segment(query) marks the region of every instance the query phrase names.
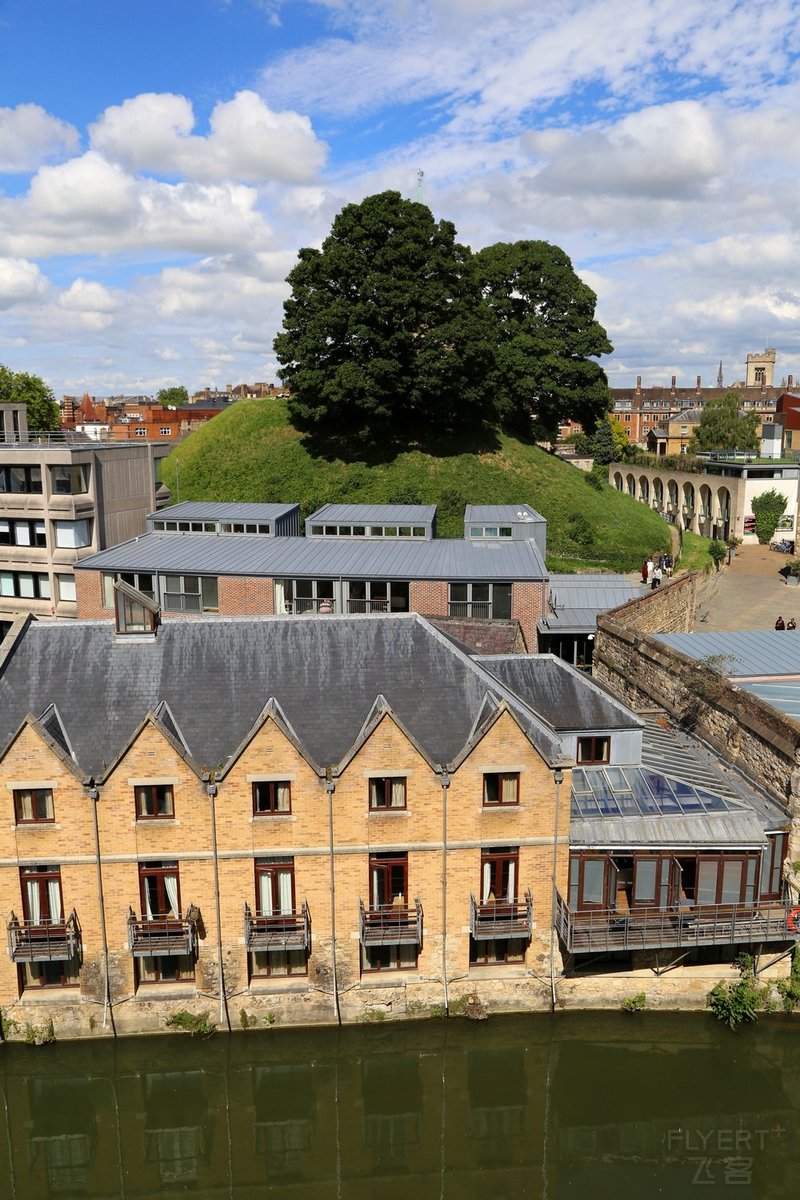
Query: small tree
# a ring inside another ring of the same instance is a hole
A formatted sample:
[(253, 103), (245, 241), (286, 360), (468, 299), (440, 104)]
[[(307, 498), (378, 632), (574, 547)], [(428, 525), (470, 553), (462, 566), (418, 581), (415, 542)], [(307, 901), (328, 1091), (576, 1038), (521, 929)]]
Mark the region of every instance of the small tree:
[(787, 499), (773, 488), (755, 497), (752, 502), (752, 506), (755, 517), (755, 530), (759, 544), (766, 544), (770, 541), (785, 510)]
[(725, 544), (718, 539), (713, 539), (708, 548), (709, 554), (715, 566), (716, 571), (719, 571), (721, 564), (727, 556), (727, 550)]
[(740, 411), (741, 398), (736, 391), (729, 391), (724, 396), (711, 399), (704, 405), (699, 423), (689, 445), (689, 452), (720, 450), (724, 451), (745, 450), (757, 450), (759, 442), (760, 417), (757, 411), (744, 413)]
[(607, 418), (598, 423), (596, 430), (592, 438), (592, 450), (595, 463), (606, 465), (619, 460), (619, 453), (613, 429), (609, 420)]
[(27, 422), (30, 432), (54, 431), (60, 428), (60, 409), (52, 391), (40, 377), (23, 372), (14, 372), (0, 364), (0, 402), (23, 404), (27, 405)]

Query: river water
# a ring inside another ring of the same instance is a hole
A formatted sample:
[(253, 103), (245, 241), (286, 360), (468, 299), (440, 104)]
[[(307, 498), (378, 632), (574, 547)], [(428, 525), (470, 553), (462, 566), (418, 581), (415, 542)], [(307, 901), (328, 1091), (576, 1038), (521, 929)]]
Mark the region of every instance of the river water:
[(796, 1197), (800, 1172), (796, 1114), (800, 1100), (800, 1032), (794, 1019), (777, 1015), (733, 1034), (708, 1015), (574, 1014), (493, 1017), (483, 1023), (456, 1020), (311, 1031), (261, 1029), (203, 1040), (173, 1036), (0, 1049), (0, 1200), (43, 1200), (50, 1197), (166, 1198), (185, 1195), (255, 1200), (276, 1196), (304, 1200), (391, 1200), (565, 1198), (624, 1200)]

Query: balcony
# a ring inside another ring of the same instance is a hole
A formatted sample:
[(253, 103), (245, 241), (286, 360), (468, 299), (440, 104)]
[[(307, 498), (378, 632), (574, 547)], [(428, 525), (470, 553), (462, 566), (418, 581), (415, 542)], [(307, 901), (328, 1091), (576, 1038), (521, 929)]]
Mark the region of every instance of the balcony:
[(372, 600), (360, 599), (349, 599), (347, 606), (348, 613), (351, 615), (358, 614), (381, 613), (388, 613), (390, 610), (389, 601), (385, 599), (376, 599)]
[(413, 907), (405, 907), (393, 904), (366, 908), (361, 900), (359, 901), (360, 917), (360, 939), (362, 946), (413, 945), (422, 946), (422, 905), (417, 897)]
[(197, 949), (197, 926), (200, 916), (200, 910), (194, 905), (190, 905), (184, 918), (159, 917), (139, 919), (130, 908), (127, 921), (129, 948), (134, 957), (151, 957), (193, 955)]
[(473, 894), (470, 898), (470, 931), (473, 938), (477, 941), (518, 938), (530, 939), (533, 925), (532, 918), (532, 899), (531, 892), (527, 891), (523, 900), (491, 900), (481, 903), (476, 901)]
[(74, 908), (68, 918), (62, 922), (40, 921), (20, 921), (12, 911), (7, 924), (8, 950), (12, 962), (59, 961), (71, 961), (78, 955), (81, 943), (80, 929)]
[(688, 902), (666, 909), (572, 911), (561, 896), (557, 893), (555, 923), (559, 937), (566, 950), (576, 954), (603, 951), (624, 951), (666, 948), (690, 948), (705, 946), (775, 942), (786, 943), (800, 936), (788, 928), (787, 919), (793, 905), (780, 901), (766, 901), (754, 904), (699, 905)]
[(490, 618), (492, 615), (492, 606), (490, 601), (451, 601), (449, 603), (449, 607), (448, 616), (454, 618)]
[(305, 900), (300, 911), (266, 916), (260, 915), (253, 915), (248, 904), (244, 904), (244, 928), (245, 944), (248, 952), (262, 952), (292, 950), (306, 951), (310, 943), (310, 923), (307, 905)]

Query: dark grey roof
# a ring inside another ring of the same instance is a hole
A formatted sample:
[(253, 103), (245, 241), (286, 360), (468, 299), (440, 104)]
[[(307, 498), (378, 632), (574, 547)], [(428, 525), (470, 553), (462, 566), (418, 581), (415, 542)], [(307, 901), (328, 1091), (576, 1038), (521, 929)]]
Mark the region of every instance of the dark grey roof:
[(544, 580), (548, 575), (541, 554), (533, 541), (488, 542), (457, 539), (414, 540), (394, 539), (376, 540), (282, 537), (275, 540), (233, 535), (184, 534), (179, 538), (167, 533), (151, 533), (75, 562), (76, 569), (115, 571), (138, 571), (269, 577), (353, 578), (411, 580)]
[(466, 505), (465, 510), (465, 523), (516, 523), (539, 522), (545, 521), (545, 517), (527, 505), (522, 504), (518, 505)]
[(560, 733), (588, 730), (639, 729), (644, 724), (633, 712), (592, 683), (588, 677), (553, 655), (525, 655), (514, 654), (506, 656), (476, 656), (475, 660), (535, 711), (541, 714)]
[(246, 503), (203, 501), (184, 501), (149, 514), (147, 519), (209, 521), (218, 520), (269, 521), (274, 520), (299, 508), (299, 503)]
[(323, 506), (308, 517), (306, 521), (316, 523), (369, 524), (398, 525), (429, 524), (434, 520), (436, 513), (436, 505), (378, 504), (336, 504), (330, 503)]
[(789, 816), (775, 800), (756, 790), (733, 769), (723, 765), (695, 739), (656, 720), (645, 722), (641, 768), (585, 768), (574, 771), (570, 841), (573, 846), (626, 849), (637, 847), (669, 848), (712, 847), (756, 847), (765, 843), (766, 833), (788, 828)]
[[(148, 712), (168, 712), (196, 764), (207, 769), (220, 768), (239, 747), (272, 697), (317, 767), (339, 764), (354, 744), (379, 695), (383, 695), (405, 728), (434, 763), (452, 763), (503, 698), (492, 677), (421, 617), (409, 615), (318, 618), (207, 619), (164, 621), (154, 639), (116, 638), (113, 622), (32, 622), (0, 665), (0, 751), (4, 748), (28, 715), (39, 717), (54, 704), (80, 768), (87, 775), (101, 777), (127, 745)], [(531, 739), (549, 762), (561, 762), (559, 739), (521, 701), (512, 697), (512, 709)]]
[(641, 594), (641, 585), (633, 583), (621, 575), (586, 574), (578, 575), (555, 574), (550, 576), (549, 601), (549, 611), (538, 623), (540, 630), (558, 632), (592, 632), (595, 628), (598, 615), (626, 603)]

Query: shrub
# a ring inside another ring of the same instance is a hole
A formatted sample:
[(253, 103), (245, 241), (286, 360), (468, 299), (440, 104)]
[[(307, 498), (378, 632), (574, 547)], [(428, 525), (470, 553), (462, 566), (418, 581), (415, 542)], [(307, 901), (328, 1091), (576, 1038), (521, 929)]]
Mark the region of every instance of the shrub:
[(714, 539), (709, 543), (708, 552), (714, 564), (717, 571), (719, 571), (721, 563), (727, 558), (727, 550), (725, 545), (720, 539)]
[(756, 982), (753, 958), (744, 954), (736, 961), (742, 978), (736, 983), (719, 982), (707, 995), (707, 1003), (718, 1020), (725, 1022), (732, 1030), (745, 1022), (756, 1022), (760, 1011), (768, 1011), (773, 1007), (770, 1001), (770, 987), (766, 985), (760, 988)]
[(647, 998), (645, 992), (640, 992), (629, 997), (624, 998), (621, 1002), (621, 1007), (623, 1011), (630, 1013), (640, 1012), (646, 1009), (647, 1005)]
[(793, 951), (790, 975), (789, 980), (778, 980), (776, 987), (782, 999), (783, 1008), (787, 1012), (792, 1012), (800, 1003), (800, 949), (796, 945)]
[(784, 512), (786, 504), (786, 498), (773, 488), (752, 499), (752, 507), (755, 518), (755, 531), (760, 544), (767, 544), (771, 539)]
[(209, 1014), (207, 1009), (200, 1013), (193, 1013), (186, 1010), (179, 1010), (166, 1019), (166, 1024), (168, 1028), (188, 1033), (192, 1036), (199, 1036), (207, 1038), (216, 1033), (216, 1026), (209, 1021)]

